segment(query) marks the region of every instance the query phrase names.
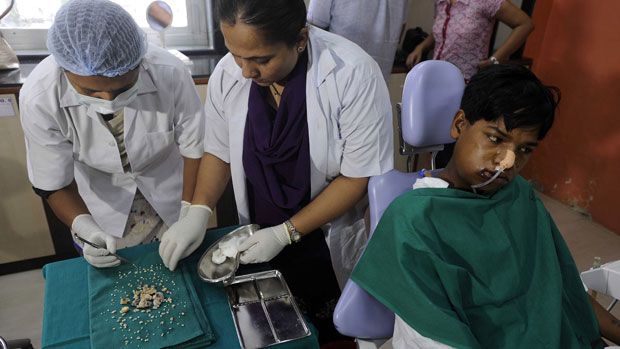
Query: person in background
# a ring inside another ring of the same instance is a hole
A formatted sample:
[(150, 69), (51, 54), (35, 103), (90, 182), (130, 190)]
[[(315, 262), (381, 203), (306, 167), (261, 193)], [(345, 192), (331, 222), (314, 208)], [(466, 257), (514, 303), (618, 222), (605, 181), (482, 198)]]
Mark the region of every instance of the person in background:
[[(83, 253), (86, 260), (95, 267), (113, 267), (121, 262), (109, 253), (119, 248), (157, 240), (190, 206), (181, 200), (191, 201), (200, 160), (203, 153), (204, 115), (192, 78), (182, 62), (164, 50), (147, 44), (146, 36), (127, 12), (115, 3), (105, 0), (71, 0), (60, 8), (48, 33), (47, 45), (51, 55), (37, 65), (20, 91), (21, 123), (24, 131), (27, 150), (28, 175), (36, 193), (45, 198), (58, 218), (71, 228), (72, 233), (103, 248), (83, 245)], [(167, 237), (186, 250), (197, 237), (168, 233)]]
[[(339, 337), (332, 322), (332, 314), (342, 287), (347, 279), (367, 238), (364, 216), (368, 203), (366, 194), (368, 178), (393, 169), (392, 115), (388, 92), (377, 63), (358, 46), (344, 38), (306, 24), (306, 8), (303, 0), (217, 0), (220, 27), (229, 53), (219, 61), (209, 80), (205, 110), (208, 126), (205, 137), (205, 154), (202, 160), (192, 204), (214, 208), (231, 177), (240, 224), (257, 223), (262, 227), (239, 246), (241, 264), (268, 262), (282, 272), (292, 292), (318, 329), (320, 342), (325, 343)], [(179, 234), (203, 234), (211, 211), (194, 210), (169, 228)], [(172, 270), (177, 266), (180, 254), (163, 237), (160, 252), (165, 264)]]
[(493, 65), (478, 72), (466, 87), (459, 110), (454, 117), (450, 132), (456, 140), (454, 155), (444, 170), (421, 173), (411, 190), (396, 199), (386, 210), (353, 274), (352, 279), (396, 314), (392, 345), (396, 349), (435, 348), (603, 348), (601, 335), (617, 343), (620, 339), (620, 322), (586, 293), (574, 261), (557, 227), (530, 184), (519, 175), (535, 148), (551, 128), (559, 96), (557, 89), (544, 86), (529, 69), (516, 65)]
[(407, 19), (408, 5), (408, 0), (311, 0), (308, 7), (308, 22), (318, 27), (347, 38), (357, 44), (376, 60), (380, 67), (386, 82), (388, 84), (394, 62), (395, 54)]
[[(435, 15), (432, 33), (408, 55), (406, 65), (410, 68), (419, 63), (426, 51), (434, 47), (433, 59), (440, 60), (445, 60), (457, 66), (462, 72), (467, 83), (480, 67), (507, 61), (512, 53), (522, 46), (533, 29), (532, 21), (523, 11), (507, 0), (436, 0), (435, 7)], [(512, 28), (512, 32), (503, 44), (492, 55), (488, 56), (490, 40), (496, 19)]]

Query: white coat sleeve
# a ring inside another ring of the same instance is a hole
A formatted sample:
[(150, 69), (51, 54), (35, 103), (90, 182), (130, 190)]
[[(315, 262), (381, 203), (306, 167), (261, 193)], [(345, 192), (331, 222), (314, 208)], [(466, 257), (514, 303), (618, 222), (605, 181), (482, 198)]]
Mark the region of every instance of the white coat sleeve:
[(392, 344), (393, 349), (451, 349), (451, 347), (423, 336), (412, 328), (396, 314), (395, 320)]
[(206, 118), (204, 148), (205, 152), (209, 153), (217, 157), (226, 163), (230, 163), (229, 134), (228, 120), (223, 108), (224, 100), (223, 88), (224, 84), (223, 81), (224, 77), (223, 70), (217, 66), (210, 78), (207, 87), (207, 92), (205, 106), (205, 114)]
[(61, 118), (55, 114), (55, 106), (44, 103), (47, 96), (43, 94), (33, 96), (21, 94), (20, 99), (20, 118), (25, 138), (28, 177), (33, 186), (39, 189), (50, 191), (64, 188), (73, 181), (74, 172), (73, 145), (63, 134), (61, 130)]
[(331, 19), (331, 9), (333, 5), (333, 0), (311, 0), (308, 6), (307, 21), (311, 24), (323, 29), (328, 30), (330, 25)]
[(388, 90), (380, 70), (374, 61), (365, 67), (356, 68), (352, 73), (353, 77), (349, 81), (342, 99), (342, 108), (340, 114), (340, 135), (344, 143), (343, 153), (340, 172), (343, 176), (358, 178), (379, 175), (387, 172), (393, 168), (393, 143), (392, 110)]
[(204, 148), (203, 144), (204, 138), (204, 126), (205, 120), (202, 105), (191, 75), (187, 69), (177, 69), (179, 76), (175, 84), (174, 98), (175, 108), (174, 122), (175, 128), (175, 140), (178, 145), (181, 155), (187, 158), (197, 159), (202, 157)]

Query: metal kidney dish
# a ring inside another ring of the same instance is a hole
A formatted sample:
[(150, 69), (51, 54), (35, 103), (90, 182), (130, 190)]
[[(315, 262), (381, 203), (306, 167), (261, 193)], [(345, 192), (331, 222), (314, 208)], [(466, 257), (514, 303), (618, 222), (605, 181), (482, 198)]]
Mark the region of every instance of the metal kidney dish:
[(213, 253), (219, 248), (219, 244), (233, 239), (242, 238), (246, 238), (250, 236), (255, 232), (260, 229), (258, 225), (254, 224), (241, 226), (220, 238), (207, 249), (199, 260), (197, 269), (199, 277), (204, 281), (219, 284), (223, 286), (229, 285), (233, 281), (236, 272), (239, 266), (239, 254), (237, 254), (236, 258), (228, 258), (221, 264), (217, 264), (212, 261)]

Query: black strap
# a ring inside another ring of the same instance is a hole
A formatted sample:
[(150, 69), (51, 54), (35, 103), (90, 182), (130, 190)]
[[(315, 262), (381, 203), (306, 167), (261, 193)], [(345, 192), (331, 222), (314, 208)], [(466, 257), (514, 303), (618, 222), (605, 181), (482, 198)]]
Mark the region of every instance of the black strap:
[(32, 188), (36, 195), (37, 195), (45, 199), (48, 199), (49, 196), (58, 191), (59, 190), (55, 190), (49, 191), (40, 189), (33, 186)]

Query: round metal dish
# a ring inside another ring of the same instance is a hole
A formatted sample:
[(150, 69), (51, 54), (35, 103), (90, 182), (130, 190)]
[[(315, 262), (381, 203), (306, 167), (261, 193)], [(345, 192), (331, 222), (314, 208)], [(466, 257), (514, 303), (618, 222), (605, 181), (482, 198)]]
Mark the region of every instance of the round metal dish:
[(218, 248), (219, 243), (225, 242), (235, 237), (248, 237), (261, 228), (255, 224), (250, 224), (238, 228), (223, 236), (210, 246), (203, 254), (198, 263), (197, 271), (200, 278), (205, 282), (220, 284), (225, 286), (231, 283), (239, 266), (239, 254), (237, 254), (236, 258), (228, 258), (221, 264), (216, 264), (212, 262), (212, 255)]

